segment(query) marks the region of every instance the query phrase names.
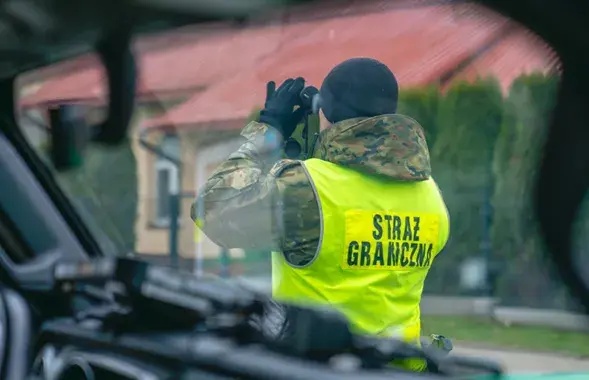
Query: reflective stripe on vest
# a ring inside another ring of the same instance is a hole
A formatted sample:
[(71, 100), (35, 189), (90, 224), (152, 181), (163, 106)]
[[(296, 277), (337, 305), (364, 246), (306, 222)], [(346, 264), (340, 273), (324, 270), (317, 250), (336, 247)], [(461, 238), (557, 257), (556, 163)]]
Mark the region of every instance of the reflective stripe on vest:
[(320, 245), (313, 263), (299, 269), (288, 264), (281, 253), (272, 253), (273, 296), (277, 299), (302, 304), (329, 304), (347, 316), (357, 333), (400, 338), (419, 345), (420, 331), (420, 313), (419, 304), (426, 276), (436, 256), (446, 244), (449, 232), (449, 220), (446, 207), (435, 181), (431, 179), (419, 182), (400, 182), (378, 177), (365, 175), (351, 169), (318, 159), (309, 159), (302, 163), (314, 189), (321, 213), (321, 230)]

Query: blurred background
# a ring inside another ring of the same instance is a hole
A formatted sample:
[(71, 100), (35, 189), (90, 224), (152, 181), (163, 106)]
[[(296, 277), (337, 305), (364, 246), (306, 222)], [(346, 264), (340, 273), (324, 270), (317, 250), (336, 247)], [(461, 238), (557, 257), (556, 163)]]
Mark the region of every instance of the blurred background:
[[(59, 182), (106, 251), (115, 254), (135, 254), (150, 261), (174, 266), (186, 271), (245, 278), (267, 288), (270, 277), (270, 253), (222, 249), (200, 234), (190, 219), (190, 206), (199, 190), (216, 166), (240, 145), (239, 130), (255, 117), (264, 101), (266, 81), (302, 76), (318, 88), (331, 67), (350, 57), (369, 56), (388, 64), (400, 83), (400, 112), (416, 119), (424, 126), (432, 158), (433, 173), (447, 202), (451, 218), (451, 241), (436, 260), (426, 282), (423, 314), (440, 316), (425, 320), (425, 329), (450, 330), (458, 339), (497, 341), (510, 346), (545, 345), (567, 352), (589, 356), (589, 348), (583, 348), (589, 336), (579, 332), (589, 325), (543, 257), (543, 247), (531, 206), (532, 186), (559, 82), (559, 59), (549, 46), (524, 27), (477, 5), (459, 1), (324, 1), (261, 14), (247, 22), (219, 23), (182, 29), (164, 34), (143, 37), (135, 41), (140, 71), (135, 117), (127, 145), (114, 150), (91, 147), (83, 169), (57, 174)], [(28, 73), (19, 79), (20, 102), (17, 109), (22, 127), (40, 154), (45, 155), (48, 145), (48, 110), (59, 107), (79, 110), (88, 124), (104, 118), (107, 89), (97, 56), (89, 55)], [(498, 331), (511, 324), (533, 325), (539, 328), (574, 330), (575, 334), (522, 330), (497, 338)], [(585, 256), (587, 223), (581, 217), (578, 251)], [(502, 324), (484, 325), (472, 317), (498, 319)], [(545, 343), (533, 343), (541, 335), (549, 334)], [(460, 313), (464, 318), (443, 319)]]

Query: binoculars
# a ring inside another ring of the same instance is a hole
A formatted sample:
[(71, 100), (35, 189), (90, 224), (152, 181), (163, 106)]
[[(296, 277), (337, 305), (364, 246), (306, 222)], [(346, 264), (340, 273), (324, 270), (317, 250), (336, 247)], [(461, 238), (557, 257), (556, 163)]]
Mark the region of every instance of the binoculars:
[(300, 94), (301, 106), (306, 109), (313, 114), (317, 114), (319, 110), (320, 106), (320, 96), (319, 91), (316, 87), (312, 86), (307, 86), (302, 90)]
[(300, 94), (300, 107), (306, 110), (306, 113), (304, 119), (305, 126), (302, 135), (305, 143), (304, 154), (301, 158), (301, 154), (303, 152), (303, 148), (299, 142), (293, 137), (289, 137), (284, 143), (284, 151), (287, 157), (293, 159), (299, 158), (306, 159), (309, 154), (308, 131), (308, 116), (311, 114), (318, 114), (321, 104), (319, 91), (316, 87), (308, 86), (303, 89)]

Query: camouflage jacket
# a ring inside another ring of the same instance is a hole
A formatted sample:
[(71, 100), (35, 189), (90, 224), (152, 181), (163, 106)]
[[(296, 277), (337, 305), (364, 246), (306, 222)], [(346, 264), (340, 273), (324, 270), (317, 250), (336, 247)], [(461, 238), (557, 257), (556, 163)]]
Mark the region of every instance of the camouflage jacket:
[[(192, 220), (202, 220), (202, 229), (209, 239), (222, 247), (264, 251), (282, 251), (289, 263), (299, 266), (307, 265), (316, 254), (320, 236), (320, 213), (312, 186), (303, 169), (299, 160), (277, 159), (276, 149), (268, 149), (267, 143), (276, 132), (265, 124), (251, 122), (243, 130), (241, 134), (246, 140), (243, 145), (218, 167), (209, 179), (191, 209)], [(431, 172), (429, 153), (422, 127), (414, 119), (398, 114), (346, 120), (331, 126), (322, 132), (316, 141), (312, 156), (354, 169), (372, 175), (384, 176), (396, 181), (420, 181), (429, 178)]]

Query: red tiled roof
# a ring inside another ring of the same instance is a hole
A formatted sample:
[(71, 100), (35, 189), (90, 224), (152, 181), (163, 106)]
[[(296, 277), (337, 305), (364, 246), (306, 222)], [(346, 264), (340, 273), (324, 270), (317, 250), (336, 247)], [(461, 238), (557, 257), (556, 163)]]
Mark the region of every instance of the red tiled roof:
[(547, 72), (555, 69), (558, 63), (558, 59), (555, 53), (545, 44), (535, 36), (523, 29), (519, 29), (514, 33), (508, 36), (495, 47), (486, 52), (472, 62), (463, 70), (456, 74), (453, 80), (463, 80), (472, 81), (478, 78), (491, 75), (499, 80), (503, 92), (506, 93), (514, 80), (521, 75), (537, 72)]
[(304, 76), (310, 84), (318, 86), (331, 68), (338, 63), (353, 56), (370, 56), (385, 62), (396, 75), (401, 87), (415, 86), (430, 83), (468, 57), (476, 50), (493, 40), (507, 24), (507, 20), (494, 18), (455, 18), (456, 6), (438, 6), (425, 8), (394, 10), (373, 14), (289, 25), (282, 31), (280, 49), (255, 66), (241, 70), (232, 77), (195, 96), (162, 117), (148, 122), (147, 127), (191, 125), (222, 119), (233, 120), (246, 118), (255, 107), (263, 103), (266, 82), (270, 80), (280, 81), (289, 76)]
[[(134, 42), (134, 50), (144, 57), (154, 51), (168, 49), (160, 54), (148, 56), (156, 63), (163, 62), (173, 64), (165, 66), (163, 75), (158, 74), (163, 67), (149, 64), (145, 59), (141, 62), (149, 67), (142, 67), (146, 77), (156, 79), (148, 79), (144, 90), (139, 91), (139, 95), (145, 95), (141, 91), (159, 92), (162, 85), (167, 90), (175, 91), (173, 84), (180, 82), (183, 88), (190, 88), (190, 72), (187, 79), (185, 67), (169, 72), (170, 67), (175, 67), (180, 62), (184, 62), (183, 57), (188, 52), (190, 60), (199, 59), (193, 55), (200, 52), (194, 50), (194, 45), (204, 39), (210, 39), (211, 34), (219, 37), (223, 32), (226, 37), (228, 30), (232, 37), (239, 33), (231, 22), (217, 22), (208, 24), (191, 25), (177, 29), (172, 32), (143, 36)], [(86, 54), (76, 58), (37, 69), (19, 76), (19, 84), (23, 85), (54, 78), (45, 82), (40, 93), (22, 100), (23, 105), (27, 106), (50, 102), (101, 100), (94, 90), (98, 87), (102, 96), (104, 84), (100, 71), (95, 73), (94, 69), (100, 66), (94, 54)], [(361, 13), (379, 12), (384, 10), (423, 7), (435, 5), (441, 0), (348, 0), (343, 2), (339, 0), (329, 0), (318, 3), (304, 4), (285, 10), (279, 10), (277, 14), (271, 12), (262, 14), (260, 22), (267, 24), (295, 23), (304, 20), (343, 17)], [(88, 75), (92, 77), (82, 83), (77, 82), (78, 76), (67, 74), (80, 70), (89, 70)], [(192, 87), (200, 87), (202, 83), (215, 78), (207, 78), (201, 72)], [(265, 46), (251, 45), (248, 40), (248, 54), (245, 59), (257, 57), (250, 48), (258, 49)], [(233, 60), (218, 60), (217, 68), (224, 68), (224, 62), (233, 62)], [(231, 45), (231, 40), (218, 41), (213, 38), (210, 42)], [(249, 33), (242, 37), (252, 37)], [(95, 86), (87, 86), (90, 82)], [(271, 51), (275, 47), (270, 45)]]
[[(250, 66), (263, 56), (269, 54), (276, 49), (280, 39), (279, 26), (271, 26), (262, 30), (231, 31), (230, 35), (226, 32), (217, 32), (213, 35), (190, 45), (175, 46), (164, 50), (139, 54), (139, 83), (137, 92), (140, 97), (165, 92), (181, 92), (206, 86), (221, 78), (225, 75)], [(106, 85), (102, 68), (98, 62), (98, 58), (94, 56), (93, 62), (88, 68), (63, 76), (56, 77), (47, 81), (36, 93), (22, 100), (20, 105), (24, 107), (48, 103), (76, 100), (92, 100), (105, 98)]]
[(104, 96), (104, 85), (102, 82), (102, 73), (95, 62), (97, 61), (97, 57), (90, 57), (89, 62), (90, 68), (86, 68), (78, 70), (66, 76), (61, 76), (52, 78), (44, 82), (42, 86), (32, 95), (20, 100), (19, 105), (25, 107), (42, 103), (56, 102), (79, 101), (102, 99)]
[[(293, 40), (306, 36), (308, 23), (298, 23), (302, 19), (313, 17), (320, 18), (315, 23), (331, 23), (325, 17), (338, 17), (339, 23), (361, 18), (358, 11), (371, 18), (377, 12), (391, 14), (395, 11), (399, 16), (393, 20), (394, 28), (400, 30), (402, 25), (412, 24), (412, 19), (405, 20), (401, 19), (408, 9), (412, 18), (416, 18), (418, 13), (429, 14), (437, 11), (436, 0), (401, 0), (393, 2), (381, 0), (349, 0), (345, 2), (327, 1), (322, 8), (313, 5), (314, 12), (307, 6), (296, 7), (284, 14), (270, 15), (270, 19), (276, 21), (282, 19), (281, 15), (287, 17), (281, 25), (271, 25), (264, 28), (237, 30), (226, 23), (183, 28), (171, 33), (141, 38), (135, 42), (135, 50), (139, 52), (140, 73), (138, 95), (141, 97), (159, 95), (163, 92), (171, 92), (201, 89), (230, 74), (246, 68)], [(20, 105), (24, 107), (57, 102), (72, 101), (95, 101), (104, 99), (105, 85), (100, 67), (95, 56), (88, 56), (83, 59), (72, 60), (86, 65), (68, 66), (62, 63), (38, 70), (26, 77), (36, 77), (35, 72), (48, 71), (54, 73), (68, 67), (83, 71), (60, 76), (49, 80), (34, 93), (21, 100)], [(172, 47), (163, 51), (152, 51), (161, 48), (167, 44)], [(319, 36), (319, 42), (325, 42), (327, 35), (323, 34)], [(382, 25), (390, 26), (390, 19)], [(452, 7), (444, 6), (447, 11)]]
[[(480, 11), (481, 7), (470, 4), (453, 4), (421, 7), (380, 8), (379, 13), (352, 14), (353, 6), (346, 8), (345, 17), (279, 24), (239, 30), (228, 28), (176, 35), (157, 39), (161, 50), (149, 51), (138, 43), (140, 73), (138, 95), (159, 97), (166, 93), (197, 93), (185, 103), (173, 109), (161, 118), (150, 121), (147, 126), (211, 125), (223, 120), (240, 120), (248, 116), (253, 109), (263, 103), (265, 84), (268, 80), (280, 81), (289, 76), (302, 75), (311, 84), (318, 86), (326, 74), (335, 64), (353, 56), (370, 56), (385, 62), (395, 72), (401, 87), (416, 86), (433, 82), (500, 36), (508, 22), (503, 17)], [(522, 71), (539, 69), (546, 66), (546, 56), (541, 53), (523, 36), (508, 38), (476, 58), (456, 74), (458, 78), (470, 80), (477, 76), (492, 74), (498, 77), (505, 88)], [(94, 101), (104, 98), (105, 84), (95, 57), (94, 64), (84, 70), (49, 80), (36, 92), (22, 101), (20, 105), (25, 106), (68, 101)], [(167, 40), (172, 47), (161, 51)], [(368, 0), (357, 3), (367, 5)], [(384, 2), (374, 1), (375, 6)]]
[[(227, 29), (227, 23), (220, 22), (208, 25), (188, 26), (176, 29), (173, 33), (161, 33), (144, 36), (133, 42), (135, 52), (146, 55), (151, 52), (171, 47), (178, 48), (185, 46), (188, 44), (193, 44), (215, 32)], [(83, 70), (98, 66), (97, 58), (95, 54), (88, 53), (65, 61), (62, 61), (24, 73), (19, 76), (19, 84), (27, 84), (58, 77), (60, 80), (68, 77), (69, 73), (74, 71)], [(59, 88), (55, 89), (59, 94)]]

